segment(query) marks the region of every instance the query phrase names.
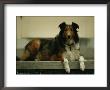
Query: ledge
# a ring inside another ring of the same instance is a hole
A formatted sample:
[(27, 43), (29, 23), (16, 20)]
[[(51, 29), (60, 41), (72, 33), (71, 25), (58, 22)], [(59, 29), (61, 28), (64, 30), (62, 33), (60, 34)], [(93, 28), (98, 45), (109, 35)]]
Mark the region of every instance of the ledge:
[[(63, 64), (59, 61), (16, 61), (16, 69), (64, 69)], [(84, 62), (86, 63), (85, 64), (86, 68), (84, 69), (94, 69), (94, 60), (88, 60)], [(71, 61), (73, 62), (69, 62), (70, 68), (73, 69), (79, 69), (79, 62), (77, 61)]]

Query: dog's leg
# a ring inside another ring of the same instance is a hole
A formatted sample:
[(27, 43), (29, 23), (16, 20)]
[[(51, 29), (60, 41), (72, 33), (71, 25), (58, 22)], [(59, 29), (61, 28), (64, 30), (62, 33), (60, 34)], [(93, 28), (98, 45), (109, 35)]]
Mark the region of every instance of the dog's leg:
[(31, 41), (25, 46), (25, 50), (22, 55), (20, 59), (23, 60), (27, 60), (27, 58), (29, 58), (33, 60), (34, 60), (35, 56), (36, 58), (35, 54), (36, 56), (38, 52), (40, 47), (40, 40), (38, 39), (36, 39)]
[(57, 60), (61, 61), (63, 64), (64, 68), (67, 73), (70, 73), (70, 69), (68, 60), (67, 59), (66, 52), (62, 53), (64, 54), (61, 53), (57, 54)]
[(83, 56), (80, 56), (79, 58), (80, 68), (83, 72), (85, 70), (85, 66), (84, 61), (85, 61)]
[(65, 58), (64, 59), (63, 64), (65, 69), (67, 73), (70, 73), (70, 69), (68, 60)]

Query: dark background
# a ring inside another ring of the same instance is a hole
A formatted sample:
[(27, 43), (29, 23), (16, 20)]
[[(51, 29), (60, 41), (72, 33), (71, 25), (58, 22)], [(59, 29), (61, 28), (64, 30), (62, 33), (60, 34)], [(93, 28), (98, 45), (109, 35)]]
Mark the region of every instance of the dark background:
[[(101, 90), (110, 89), (109, 87), (110, 83), (110, 72), (108, 68), (107, 71), (108, 69), (107, 77), (108, 75), (107, 80), (108, 88), (89, 88), (91, 87), (87, 88), (74, 88), (76, 87), (72, 88), (16, 88), (18, 87), (13, 88), (9, 87), (11, 88), (3, 88), (4, 86), (4, 57), (5, 59), (4, 54), (4, 50), (5, 52), (4, 45), (4, 4), (11, 4), (11, 3), (15, 4), (13, 3), (18, 4), (24, 4), (22, 3), (29, 4), (27, 3), (35, 4), (33, 3), (38, 4), (107, 4), (108, 2), (107, 13), (107, 46), (110, 46), (110, 38), (109, 40), (110, 36), (109, 34), (110, 30), (109, 32), (110, 28), (110, 24), (109, 26), (110, 22), (110, 3), (108, 3), (110, 0), (0, 0), (0, 84), (1, 88), (0, 89), (3, 90), (37, 90), (35, 89), (40, 90), (47, 90), (51, 89), (49, 90), (53, 89), (52, 90), (56, 89), (54, 90), (59, 89), (59, 90), (61, 89), (65, 90), (69, 89), (71, 90), (75, 89), (80, 90), (84, 89), (85, 90), (92, 89), (90, 90), (95, 89), (99, 89)], [(110, 64), (109, 58), (110, 60), (109, 52), (110, 54), (110, 47), (107, 47), (107, 64), (109, 69), (110, 67), (109, 63)], [(103, 24), (103, 21), (102, 22)]]
[(24, 4), (22, 3), (29, 4), (107, 4), (110, 0), (0, 0), (2, 4), (3, 3), (6, 3), (4, 4), (9, 3)]

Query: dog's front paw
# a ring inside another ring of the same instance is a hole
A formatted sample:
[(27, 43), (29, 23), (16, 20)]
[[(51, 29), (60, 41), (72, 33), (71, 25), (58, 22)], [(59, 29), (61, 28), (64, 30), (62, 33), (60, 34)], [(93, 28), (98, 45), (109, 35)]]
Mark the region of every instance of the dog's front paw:
[(80, 62), (80, 70), (84, 71), (85, 70), (85, 66), (84, 62)]
[(80, 56), (79, 63), (80, 61), (80, 70), (84, 71), (85, 70), (85, 66), (84, 61), (85, 61), (83, 56)]
[(65, 70), (67, 73), (70, 73), (70, 69), (69, 64), (67, 59), (64, 59), (64, 62), (63, 62)]
[(65, 67), (65, 71), (68, 73), (70, 73), (70, 68), (69, 67)]

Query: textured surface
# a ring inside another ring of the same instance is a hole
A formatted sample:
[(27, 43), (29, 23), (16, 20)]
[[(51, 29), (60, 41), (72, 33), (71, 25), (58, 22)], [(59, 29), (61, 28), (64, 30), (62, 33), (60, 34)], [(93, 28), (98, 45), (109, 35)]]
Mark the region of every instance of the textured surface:
[[(48, 61), (17, 61), (16, 65), (17, 67), (17, 69), (63, 69), (63, 64), (59, 61), (50, 61), (52, 62)], [(92, 60), (89, 60), (85, 61), (86, 70), (87, 69), (94, 69), (94, 61)], [(71, 69), (79, 69), (79, 62), (77, 61), (73, 61), (69, 63)]]

